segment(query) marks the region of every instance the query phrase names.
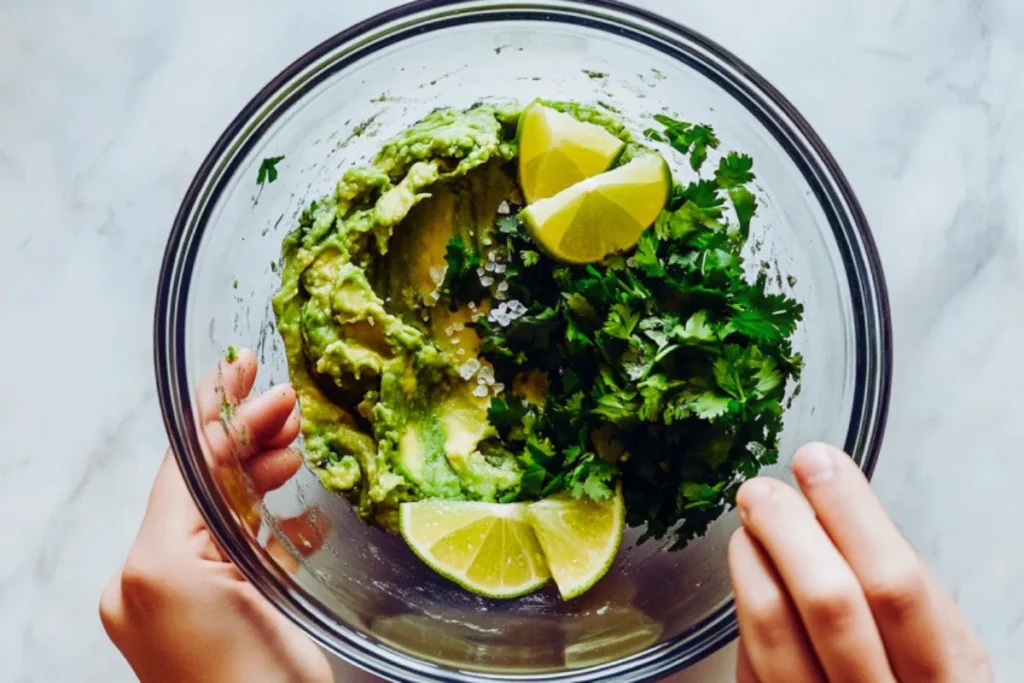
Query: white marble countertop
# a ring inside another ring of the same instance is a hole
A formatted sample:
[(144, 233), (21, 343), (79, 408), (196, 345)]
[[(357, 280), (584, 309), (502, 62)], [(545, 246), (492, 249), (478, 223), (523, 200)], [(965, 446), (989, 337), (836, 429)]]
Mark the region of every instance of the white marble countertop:
[[(121, 562), (135, 530), (165, 443), (152, 372), (151, 317), (159, 260), (176, 206), (206, 150), (250, 95), (306, 48), (387, 3), (370, 0), (164, 0), (160, 2), (92, 0), (0, 2), (0, 314), (4, 324), (0, 371), (0, 431), (8, 441), (0, 456), (0, 681), (130, 681), (132, 674), (102, 633), (95, 608), (101, 587)], [(1000, 680), (1024, 680), (1024, 565), (1020, 389), (1024, 384), (1024, 212), (1018, 194), (1024, 181), (1024, 5), (1017, 0), (950, 0), (926, 3), (908, 0), (650, 1), (640, 3), (700, 29), (743, 57), (785, 93), (816, 127), (850, 178), (873, 225), (889, 280), (895, 326), (896, 371), (889, 427), (876, 479), (877, 489), (904, 530), (953, 591), (991, 650)], [(731, 650), (725, 650), (683, 680), (731, 681)]]

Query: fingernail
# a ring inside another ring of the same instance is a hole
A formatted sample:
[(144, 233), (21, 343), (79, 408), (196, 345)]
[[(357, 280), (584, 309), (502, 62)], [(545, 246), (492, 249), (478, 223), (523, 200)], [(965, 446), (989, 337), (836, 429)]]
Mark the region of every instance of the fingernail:
[(800, 449), (794, 467), (796, 473), (806, 485), (811, 486), (826, 482), (833, 477), (835, 470), (833, 459), (828, 446), (821, 443), (811, 443)]
[(744, 483), (741, 487), (737, 495), (737, 505), (740, 518), (745, 525), (748, 520), (748, 510), (757, 502), (767, 497), (771, 489), (771, 483), (765, 479), (759, 478), (755, 478)]

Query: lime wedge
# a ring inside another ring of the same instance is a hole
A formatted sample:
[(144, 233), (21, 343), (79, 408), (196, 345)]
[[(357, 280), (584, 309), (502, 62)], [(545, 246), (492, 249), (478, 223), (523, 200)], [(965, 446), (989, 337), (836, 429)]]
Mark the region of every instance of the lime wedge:
[(537, 590), (549, 580), (550, 575), (536, 537), (526, 517), (526, 504), (493, 504), (474, 502), (455, 502), (435, 500), (401, 504), (400, 510), (400, 530), (410, 548), (432, 569), (473, 593), (492, 598), (515, 598)]
[(635, 245), (641, 233), (655, 221), (667, 203), (671, 186), (671, 173), (663, 158), (655, 153), (638, 158), (617, 169), (584, 180), (552, 197), (529, 205), (520, 214), (535, 241), (554, 258), (573, 263), (586, 263), (599, 261), (611, 253), (627, 249)]
[(524, 198), (530, 203), (553, 196), (568, 187), (607, 170), (626, 144), (620, 139), (598, 125), (582, 122), (571, 116), (535, 102), (521, 115), (518, 132), (519, 152), (519, 179)]
[(550, 571), (564, 600), (575, 598), (587, 591), (608, 571), (620, 546), (624, 527), (625, 509), (620, 489), (613, 497), (606, 501), (577, 500), (564, 493), (530, 504), (527, 514), (542, 548)]

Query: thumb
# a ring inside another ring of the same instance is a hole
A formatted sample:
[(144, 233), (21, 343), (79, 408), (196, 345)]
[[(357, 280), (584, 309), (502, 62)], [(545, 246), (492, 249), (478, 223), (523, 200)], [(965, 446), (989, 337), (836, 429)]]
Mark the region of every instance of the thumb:
[(187, 488), (173, 455), (168, 451), (157, 474), (138, 536), (138, 542), (164, 544), (185, 538), (204, 528), (205, 524)]

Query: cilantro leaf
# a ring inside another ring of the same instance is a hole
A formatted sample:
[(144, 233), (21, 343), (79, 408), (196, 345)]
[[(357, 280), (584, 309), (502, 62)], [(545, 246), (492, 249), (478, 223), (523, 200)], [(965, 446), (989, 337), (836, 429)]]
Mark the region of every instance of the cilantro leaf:
[(538, 252), (531, 250), (524, 250), (519, 253), (524, 266), (529, 267), (536, 265), (540, 260), (540, 256)]
[(482, 263), (480, 257), (466, 245), (461, 235), (456, 235), (446, 244), (445, 259), (447, 266), (441, 286), (441, 292), (452, 300), (453, 308), (455, 303), (461, 301), (476, 301), (484, 295), (484, 288), (477, 273)]
[(737, 187), (729, 190), (729, 195), (736, 213), (742, 235), (745, 237), (749, 234), (749, 229), (751, 221), (757, 210), (757, 201), (753, 194), (745, 187)]
[(648, 276), (656, 278), (661, 276), (665, 273), (658, 255), (658, 237), (655, 232), (648, 230), (642, 233), (638, 241), (636, 249), (633, 255), (633, 259), (637, 267)]
[(592, 414), (602, 418), (608, 422), (620, 426), (627, 426), (636, 421), (639, 406), (636, 393), (631, 390), (618, 390), (603, 395), (598, 399), (596, 407), (591, 410)]
[(677, 341), (691, 343), (700, 343), (717, 341), (718, 337), (713, 326), (708, 321), (708, 311), (702, 310), (693, 314), (684, 325), (676, 325), (671, 331), (672, 338)]
[(735, 296), (731, 306), (732, 313), (730, 324), (735, 331), (746, 336), (755, 341), (770, 344), (778, 344), (792, 335), (803, 316), (803, 305), (781, 294), (768, 295), (764, 291), (765, 281), (762, 279), (754, 286), (743, 289)]
[(527, 411), (526, 403), (520, 399), (514, 398), (506, 402), (503, 398), (493, 397), (488, 409), (488, 422), (502, 433), (507, 433), (517, 427), (521, 426)]
[(264, 158), (259, 166), (257, 180), (257, 184), (262, 186), (266, 182), (273, 183), (278, 177), (278, 171), (276, 167), (278, 163), (282, 161), (286, 156), (281, 156)]
[(577, 499), (588, 498), (595, 501), (603, 501), (608, 499), (614, 494), (612, 485), (618, 474), (616, 467), (610, 463), (598, 458), (593, 453), (587, 453), (571, 471), (567, 478), (567, 488), (570, 494)]
[(625, 340), (629, 340), (640, 319), (640, 315), (631, 309), (628, 305), (621, 303), (617, 303), (612, 306), (608, 316), (602, 328), (603, 332), (613, 337)]
[(658, 114), (653, 118), (665, 127), (663, 136), (676, 150), (685, 155), (689, 155), (691, 168), (695, 171), (699, 171), (707, 157), (707, 148), (716, 149), (721, 143), (710, 126), (693, 124), (675, 120), (670, 117)]
[(499, 233), (507, 235), (513, 235), (518, 233), (520, 228), (519, 218), (515, 215), (499, 215), (495, 222)]
[(755, 176), (752, 172), (753, 161), (748, 155), (731, 152), (721, 159), (718, 168), (715, 173), (715, 181), (720, 188), (731, 189), (739, 187), (753, 181)]

